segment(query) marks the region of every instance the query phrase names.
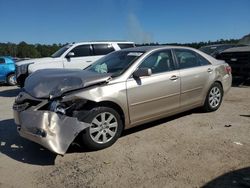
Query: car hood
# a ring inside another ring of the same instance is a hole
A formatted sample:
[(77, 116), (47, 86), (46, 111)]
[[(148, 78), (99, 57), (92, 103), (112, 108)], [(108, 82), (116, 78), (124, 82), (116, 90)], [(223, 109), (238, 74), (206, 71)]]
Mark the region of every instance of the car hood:
[(36, 58), (32, 59), (24, 60), (17, 62), (16, 63), (17, 66), (19, 66), (32, 63), (45, 63), (54, 61), (56, 58), (46, 57), (42, 58)]
[(111, 78), (111, 74), (106, 74), (108, 73), (103, 74), (97, 73), (91, 71), (83, 70), (75, 70), (55, 69), (42, 69), (44, 70), (39, 70), (32, 74), (26, 79), (25, 83), (24, 90), (32, 96), (36, 98), (53, 98), (61, 96), (63, 93), (87, 87), (93, 85), (108, 82)]

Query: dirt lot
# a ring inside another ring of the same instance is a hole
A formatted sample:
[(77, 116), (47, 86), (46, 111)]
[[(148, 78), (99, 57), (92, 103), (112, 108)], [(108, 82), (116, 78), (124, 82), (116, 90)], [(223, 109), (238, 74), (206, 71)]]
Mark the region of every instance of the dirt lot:
[(14, 98), (19, 91), (16, 87), (0, 86), (0, 187), (122, 187), (238, 187), (250, 186), (250, 87), (243, 88), (233, 87), (225, 98), (221, 107), (217, 112), (205, 113), (195, 110), (148, 124), (126, 131), (116, 144), (104, 150), (95, 152), (89, 152), (75, 145), (71, 147), (65, 156), (57, 156), (36, 144), (22, 138), (17, 134), (15, 125), (13, 121), (11, 108)]

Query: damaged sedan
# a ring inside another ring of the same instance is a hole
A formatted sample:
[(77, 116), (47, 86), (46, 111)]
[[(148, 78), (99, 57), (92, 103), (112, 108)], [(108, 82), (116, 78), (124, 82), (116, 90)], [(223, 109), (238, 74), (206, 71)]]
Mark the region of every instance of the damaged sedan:
[(119, 137), (123, 130), (155, 120), (198, 107), (202, 107), (205, 111), (209, 112), (217, 110), (220, 106), (224, 95), (230, 89), (232, 80), (231, 69), (229, 65), (223, 61), (217, 60), (201, 51), (186, 47), (166, 46), (159, 46), (155, 47), (141, 47), (126, 49), (109, 54), (88, 67), (84, 70), (64, 70), (56, 69), (38, 70), (26, 79), (24, 89), (17, 97), (13, 106), (14, 112), (14, 116), (18, 131), (21, 136), (39, 144), (56, 153), (64, 155), (68, 148), (77, 136), (81, 139), (83, 144), (91, 150), (98, 150), (111, 146)]

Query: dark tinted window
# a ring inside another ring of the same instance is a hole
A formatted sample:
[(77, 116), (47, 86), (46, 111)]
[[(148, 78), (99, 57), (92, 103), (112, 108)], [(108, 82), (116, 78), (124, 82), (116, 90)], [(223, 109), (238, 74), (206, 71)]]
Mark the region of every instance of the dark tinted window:
[(110, 44), (93, 44), (93, 49), (94, 55), (105, 55), (109, 53), (114, 51), (114, 49), (112, 45)]
[(135, 47), (134, 44), (118, 43), (118, 46), (122, 49)]
[(180, 69), (196, 67), (200, 66), (200, 64), (199, 60), (196, 55), (196, 53), (190, 50), (180, 49), (175, 49), (174, 52), (175, 50), (176, 57), (177, 57)]
[(4, 64), (5, 63), (5, 59), (4, 58), (0, 58), (0, 64)]
[(140, 68), (149, 68), (151, 69), (153, 74), (169, 71), (173, 70), (175, 69), (173, 60), (172, 55), (170, 50), (166, 50), (162, 51), (156, 52), (152, 54), (143, 61), (139, 67)]
[(78, 46), (71, 50), (72, 53), (73, 51), (75, 55), (74, 56), (74, 57), (78, 57), (89, 56), (91, 55), (90, 49), (90, 45), (81, 45), (79, 46)]

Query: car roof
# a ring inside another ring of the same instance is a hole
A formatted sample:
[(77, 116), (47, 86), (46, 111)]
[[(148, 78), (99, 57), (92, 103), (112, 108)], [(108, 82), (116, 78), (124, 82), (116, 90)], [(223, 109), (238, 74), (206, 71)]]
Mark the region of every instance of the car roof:
[(236, 47), (230, 48), (222, 52), (223, 53), (238, 52), (250, 52), (250, 46), (244, 46), (240, 47)]
[(227, 46), (235, 46), (235, 44), (216, 44), (212, 45), (203, 46), (200, 48), (205, 48), (214, 47)]
[(115, 43), (130, 44), (134, 44), (134, 42), (128, 41), (87, 41), (85, 42), (79, 42), (73, 43), (75, 42), (67, 44), (70, 45), (76, 45), (91, 44), (107, 44), (107, 43), (111, 44)]
[(160, 49), (189, 49), (194, 50), (194, 48), (184, 46), (180, 46), (164, 45), (160, 45), (156, 46), (143, 46), (130, 48), (122, 49), (122, 51), (132, 51), (147, 52)]

